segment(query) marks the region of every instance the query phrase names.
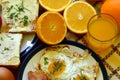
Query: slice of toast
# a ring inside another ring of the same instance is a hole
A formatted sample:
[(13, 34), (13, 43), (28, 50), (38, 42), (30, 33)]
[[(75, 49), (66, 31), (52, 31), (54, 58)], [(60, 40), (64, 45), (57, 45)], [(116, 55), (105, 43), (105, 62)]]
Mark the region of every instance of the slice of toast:
[(15, 34), (11, 33), (0, 33), (0, 66), (13, 66), (17, 67), (20, 63), (20, 46), (22, 39), (23, 35), (18, 33)]
[(1, 32), (33, 32), (35, 31), (36, 21), (38, 17), (39, 7), (39, 5), (38, 0), (1, 0), (2, 8), (2, 14), (3, 26), (2, 24)]

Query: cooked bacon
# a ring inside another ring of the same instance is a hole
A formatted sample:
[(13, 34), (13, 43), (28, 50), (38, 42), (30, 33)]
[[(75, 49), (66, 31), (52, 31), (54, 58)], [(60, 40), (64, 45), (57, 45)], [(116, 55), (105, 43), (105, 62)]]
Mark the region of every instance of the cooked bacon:
[(29, 71), (28, 74), (28, 80), (49, 80), (47, 76), (40, 70), (38, 70), (34, 72), (33, 71)]

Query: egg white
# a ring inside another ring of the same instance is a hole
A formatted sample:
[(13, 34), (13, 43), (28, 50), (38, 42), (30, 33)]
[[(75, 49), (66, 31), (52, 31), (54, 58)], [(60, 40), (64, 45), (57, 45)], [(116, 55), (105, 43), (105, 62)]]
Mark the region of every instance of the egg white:
[[(71, 70), (73, 66), (72, 59), (71, 59), (68, 57), (63, 54), (65, 53), (54, 51), (49, 51), (51, 52), (47, 52), (47, 54), (43, 55), (43, 56), (40, 61), (41, 69), (47, 74), (50, 79), (55, 80), (59, 80), (68, 78), (71, 74), (72, 72), (73, 74), (73, 70)], [(66, 66), (64, 71), (59, 75), (56, 76), (49, 73), (48, 68), (52, 61), (56, 59), (61, 61), (65, 61)], [(46, 65), (45, 64), (45, 60), (43, 59), (47, 58), (49, 63)]]
[[(75, 53), (71, 52), (69, 48), (64, 48), (59, 50), (56, 50), (52, 49), (54, 50), (49, 50), (45, 51), (44, 55), (42, 56), (40, 60), (40, 64), (41, 70), (45, 72), (45, 73), (48, 77), (49, 79), (54, 80), (75, 80), (75, 79), (79, 74), (79, 76), (84, 75), (86, 75), (89, 79), (90, 80), (94, 80), (96, 76), (96, 73), (92, 71), (94, 71), (94, 67), (92, 66), (95, 64), (90, 64), (89, 61), (91, 59), (88, 57), (92, 55), (90, 55), (83, 59), (81, 59), (81, 57), (70, 55)], [(50, 73), (48, 68), (49, 68), (50, 65), (53, 61), (54, 60), (64, 61), (65, 63), (65, 67), (64, 71), (60, 74), (58, 75), (54, 75)]]

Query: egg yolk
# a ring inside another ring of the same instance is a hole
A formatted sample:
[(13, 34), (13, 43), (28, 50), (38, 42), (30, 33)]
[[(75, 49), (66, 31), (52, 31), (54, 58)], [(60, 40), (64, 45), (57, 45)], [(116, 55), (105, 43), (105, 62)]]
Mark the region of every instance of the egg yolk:
[(49, 73), (54, 75), (55, 76), (56, 76), (62, 73), (65, 69), (66, 65), (65, 66), (65, 61), (55, 60), (49, 65), (48, 69)]
[(85, 75), (76, 75), (78, 76), (74, 79), (77, 80), (89, 80), (89, 78)]

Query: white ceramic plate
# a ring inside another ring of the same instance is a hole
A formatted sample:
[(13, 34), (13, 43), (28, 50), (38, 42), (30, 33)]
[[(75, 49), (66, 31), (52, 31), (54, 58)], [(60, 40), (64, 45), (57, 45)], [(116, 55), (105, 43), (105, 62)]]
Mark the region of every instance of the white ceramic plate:
[[(39, 63), (40, 59), (41, 56), (46, 47), (49, 47), (46, 45), (41, 45), (35, 49), (30, 53), (29, 54), (23, 62), (21, 66), (20, 67), (20, 71), (18, 76), (18, 80), (28, 80), (28, 72), (30, 71), (34, 71), (35, 70), (35, 66), (34, 68), (33, 64), (38, 63)], [(99, 58), (95, 53), (85, 46), (76, 42), (70, 41), (65, 41), (60, 44), (58, 45), (60, 46), (64, 46), (65, 45), (69, 46), (71, 51), (82, 52), (80, 53), (84, 52), (85, 49), (88, 49), (90, 51), (91, 55), (91, 57), (89, 57), (89, 63), (91, 64), (97, 62), (99, 63), (100, 67), (100, 72), (98, 78), (97, 76), (97, 80), (108, 80), (107, 75), (106, 69), (105, 68), (102, 62)]]

